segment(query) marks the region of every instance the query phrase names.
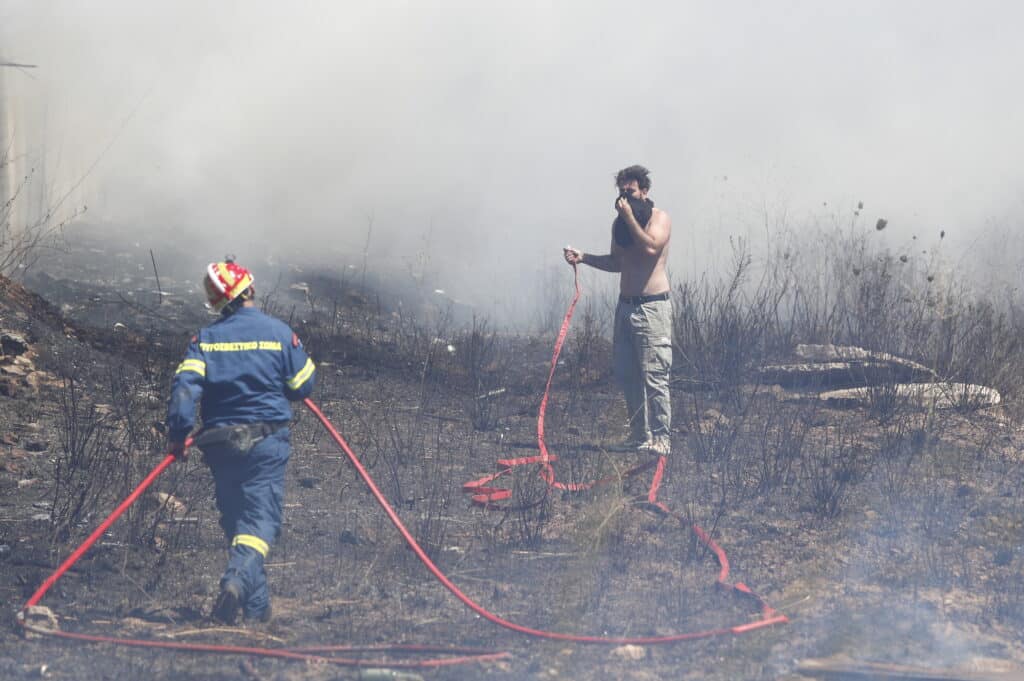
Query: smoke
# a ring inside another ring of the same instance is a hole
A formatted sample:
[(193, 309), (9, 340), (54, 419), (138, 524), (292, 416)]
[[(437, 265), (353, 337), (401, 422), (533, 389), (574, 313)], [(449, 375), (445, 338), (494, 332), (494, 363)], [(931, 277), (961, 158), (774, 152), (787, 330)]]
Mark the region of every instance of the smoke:
[(1019, 224), (1021, 174), (1017, 126), (1023, 112), (1016, 74), (1024, 49), (1014, 34), (1024, 9), (1002, 3), (757, 3), (462, 2), (154, 3), (8, 0), (0, 10), (0, 58), (39, 66), (31, 74), (1, 67), (4, 91), (17, 120), (16, 134), (52, 196), (89, 206), (89, 224), (131, 226), (141, 240), (174, 233), (202, 260), (232, 252), (258, 260), (270, 253), (340, 263), (363, 253), (399, 278), (414, 268), (461, 299), (484, 303), (526, 297), (539, 272), (561, 266), (561, 245), (603, 253), (609, 244), (614, 171), (635, 162), (652, 168), (652, 199), (673, 216), (672, 271), (694, 275), (727, 246), (729, 235), (762, 235), (766, 224), (797, 226), (823, 216), (846, 215), (862, 200), (866, 219), (888, 218), (887, 238), (904, 240), (946, 229), (951, 243), (973, 244), (979, 228), (993, 220)]

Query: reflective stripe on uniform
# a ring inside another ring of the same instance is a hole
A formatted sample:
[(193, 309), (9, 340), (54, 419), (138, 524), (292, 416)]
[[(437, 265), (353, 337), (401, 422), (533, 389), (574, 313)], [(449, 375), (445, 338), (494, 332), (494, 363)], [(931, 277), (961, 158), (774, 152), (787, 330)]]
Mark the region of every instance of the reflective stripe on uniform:
[(205, 377), (206, 363), (202, 360), (191, 358), (187, 358), (180, 363), (175, 373), (178, 374), (187, 371), (192, 371), (200, 375)]
[(234, 536), (231, 544), (232, 547), (240, 545), (249, 547), (257, 551), (265, 558), (269, 551), (269, 544), (257, 536), (245, 534), (239, 534)]
[(296, 390), (300, 387), (310, 378), (314, 371), (314, 362), (308, 358), (303, 368), (291, 379), (287, 383), (289, 389)]
[(203, 352), (235, 352), (257, 350), (282, 351), (282, 343), (278, 341), (261, 340), (256, 341), (217, 342), (213, 343), (202, 342), (198, 345)]

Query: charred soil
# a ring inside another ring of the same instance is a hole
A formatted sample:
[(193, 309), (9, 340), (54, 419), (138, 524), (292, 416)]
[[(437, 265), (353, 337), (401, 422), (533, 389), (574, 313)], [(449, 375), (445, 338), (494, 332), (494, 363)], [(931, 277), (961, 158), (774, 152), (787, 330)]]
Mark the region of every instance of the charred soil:
[[(296, 405), (284, 530), (267, 563), (275, 616), (269, 624), (226, 628), (208, 620), (225, 552), (201, 454), (175, 464), (42, 601), (57, 614), (61, 629), (121, 637), (276, 648), (393, 643), (472, 647), (511, 653), (502, 661), (413, 672), (442, 679), (796, 679), (800, 659), (843, 655), (862, 660), (981, 670), (1021, 669), (1024, 610), (1021, 433), (1006, 406), (982, 411), (841, 410), (808, 401), (780, 400), (777, 390), (746, 384), (727, 394), (683, 375), (675, 385), (673, 450), (658, 497), (687, 522), (661, 516), (634, 502), (647, 493), (652, 473), (617, 477), (644, 458), (611, 450), (623, 436), (624, 408), (610, 378), (608, 343), (591, 327), (575, 325), (556, 374), (545, 428), (560, 480), (579, 482), (611, 475), (611, 483), (578, 494), (550, 490), (531, 465), (505, 476), (513, 495), (510, 508), (490, 510), (473, 505), (461, 485), (495, 471), (498, 459), (536, 454), (536, 417), (550, 359), (553, 335), (500, 333), (493, 318), (458, 322), (444, 302), (383, 297), (325, 271), (288, 273), (259, 293), (265, 308), (293, 324), (319, 365), (314, 400), (342, 433), (432, 560), (469, 596), (503, 618), (537, 629), (616, 637), (660, 636), (740, 625), (762, 617), (755, 603), (715, 586), (719, 565), (686, 524), (703, 526), (730, 556), (730, 581), (743, 581), (791, 620), (789, 624), (681, 643), (633, 648), (539, 640), (499, 628), (471, 612), (436, 581), (401, 539), (340, 450), (308, 411)], [(14, 611), (163, 456), (161, 423), (170, 377), (190, 334), (207, 320), (196, 284), (164, 274), (156, 287), (152, 252), (81, 241), (51, 257), (62, 277), (28, 274), (25, 286), (5, 280), (0, 301), (5, 356), (0, 361), (0, 582), (11, 623), (0, 644), (0, 677), (61, 679), (359, 679), (359, 670), (331, 665), (23, 638), (13, 624)]]

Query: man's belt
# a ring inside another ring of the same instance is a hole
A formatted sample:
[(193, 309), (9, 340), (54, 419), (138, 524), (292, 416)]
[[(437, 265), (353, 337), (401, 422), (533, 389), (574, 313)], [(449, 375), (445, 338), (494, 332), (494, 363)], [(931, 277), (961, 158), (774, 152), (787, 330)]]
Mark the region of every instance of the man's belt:
[(632, 296), (620, 295), (620, 302), (633, 305), (638, 305), (651, 302), (664, 301), (669, 300), (670, 296), (670, 292), (667, 291), (659, 294)]

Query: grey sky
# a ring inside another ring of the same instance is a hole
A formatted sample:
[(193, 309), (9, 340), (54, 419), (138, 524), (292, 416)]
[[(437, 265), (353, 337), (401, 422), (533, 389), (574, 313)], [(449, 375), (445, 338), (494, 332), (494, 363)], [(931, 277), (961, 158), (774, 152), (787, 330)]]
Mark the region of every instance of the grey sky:
[(987, 221), (1019, 221), (1022, 209), (1020, 64), (1024, 63), (1024, 43), (1017, 37), (1024, 6), (1003, 2), (568, 2), (98, 2), (6, 1), (0, 6), (0, 57), (38, 64), (33, 80), (8, 71), (5, 82), (31, 116), (19, 128), (36, 151), (45, 138), (49, 183), (68, 187), (116, 140), (74, 198), (91, 206), (91, 219), (139, 225), (139, 231), (179, 229), (212, 259), (226, 252), (360, 252), (370, 214), (375, 222), (370, 251), (375, 258), (420, 259), (461, 297), (481, 299), (512, 293), (541, 268), (556, 265), (567, 242), (592, 251), (607, 249), (615, 169), (639, 162), (653, 169), (653, 199), (674, 216), (673, 271), (693, 271), (727, 243), (726, 236), (762, 230), (765, 213), (797, 229), (817, 217), (866, 203), (865, 219), (886, 216), (896, 240), (945, 230), (966, 243)]

